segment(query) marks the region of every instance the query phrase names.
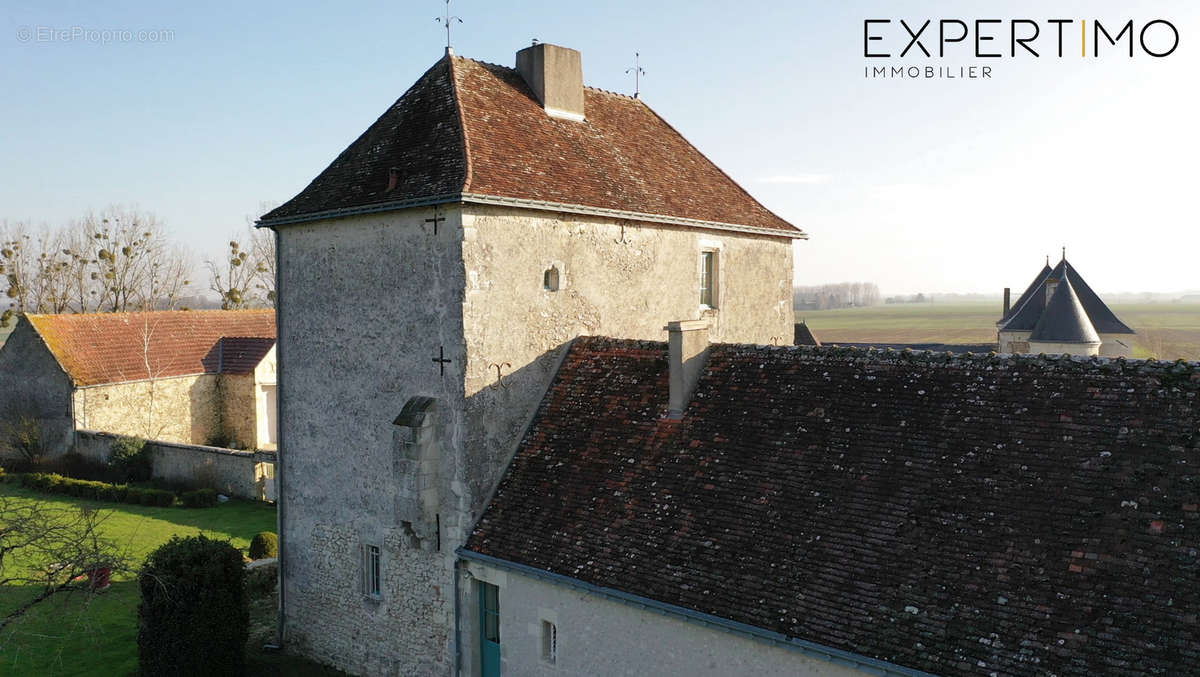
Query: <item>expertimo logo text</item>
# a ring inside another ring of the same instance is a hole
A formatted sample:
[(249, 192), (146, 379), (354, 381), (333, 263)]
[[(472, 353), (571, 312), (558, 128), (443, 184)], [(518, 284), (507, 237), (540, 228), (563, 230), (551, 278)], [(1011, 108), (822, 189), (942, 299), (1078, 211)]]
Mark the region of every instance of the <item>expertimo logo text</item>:
[(1077, 55), (1094, 58), (1111, 55), (1166, 57), (1175, 52), (1179, 44), (1179, 32), (1170, 21), (1158, 18), (1137, 26), (1132, 19), (1110, 28), (1097, 19), (1051, 19), (1039, 21), (1030, 19), (976, 19), (972, 21), (957, 19), (926, 19), (922, 22), (890, 19), (866, 19), (863, 28), (864, 56), (870, 58), (1002, 58), (1055, 56), (1060, 57)]

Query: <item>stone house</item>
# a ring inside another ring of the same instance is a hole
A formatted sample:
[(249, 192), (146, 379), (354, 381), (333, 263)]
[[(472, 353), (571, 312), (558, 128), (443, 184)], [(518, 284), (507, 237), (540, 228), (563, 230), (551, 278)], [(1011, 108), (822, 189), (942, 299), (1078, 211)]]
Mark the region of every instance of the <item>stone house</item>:
[(1000, 353), (1095, 355), (1110, 357), (1129, 357), (1132, 353), (1134, 331), (1119, 319), (1087, 284), (1071, 264), (1067, 262), (1064, 251), (1063, 259), (1052, 269), (1047, 263), (1015, 303), (1009, 304), (1009, 289), (1005, 289), (1004, 315), (997, 324)]
[[(786, 342), (792, 333), (792, 242), (805, 234), (758, 203), (639, 99), (585, 87), (579, 52), (543, 43), (519, 52), (515, 70), (446, 54), (298, 196), (263, 217), (261, 224), (277, 231), (279, 249), (280, 467), (283, 628), (289, 646), (358, 673), (451, 674), (455, 665), (457, 548), (465, 542), (572, 338), (581, 334), (609, 334), (650, 340), (664, 338), (667, 320), (705, 319), (716, 337), (725, 341)], [(378, 594), (362, 595), (363, 559), (379, 563)]]
[(51, 454), (65, 453), (73, 442), (74, 430), (91, 430), (169, 442), (270, 449), (275, 445), (275, 398), (276, 376), (274, 311), (182, 311), (73, 315), (23, 315), (0, 352), (0, 411), (8, 422), (24, 416), (40, 421)]
[(1187, 673), (1200, 655), (1190, 614), (1200, 595), (1189, 568), (1195, 565), (1195, 422), (1196, 366), (1002, 356), (953, 356), (820, 347), (774, 347), (795, 331), (791, 305), (792, 245), (806, 235), (763, 207), (638, 99), (584, 87), (579, 52), (543, 43), (517, 52), (515, 69), (445, 55), (298, 195), (261, 219), (278, 237), (280, 633), (286, 647), (359, 675), (894, 675), (1085, 674), (1141, 666)]

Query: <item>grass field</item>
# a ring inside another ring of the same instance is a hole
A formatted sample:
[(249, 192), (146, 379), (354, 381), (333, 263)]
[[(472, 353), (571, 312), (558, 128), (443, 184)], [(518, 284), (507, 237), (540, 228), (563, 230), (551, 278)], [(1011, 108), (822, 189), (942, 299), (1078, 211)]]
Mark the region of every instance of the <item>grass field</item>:
[[(796, 311), (797, 321), (806, 320), (818, 339), (825, 343), (846, 342), (920, 343), (984, 343), (997, 341), (995, 324), (1000, 314), (1000, 307), (989, 304), (966, 304), (946, 305), (936, 304), (901, 304), (822, 311)], [(1135, 357), (1200, 360), (1200, 304), (1114, 304), (1109, 307), (1136, 332)]]
[[(0, 636), (0, 675), (129, 675), (137, 672), (137, 606), (139, 599), (136, 581), (129, 577), (115, 577), (112, 587), (88, 601), (79, 596), (52, 598), (40, 605)], [(246, 550), (254, 533), (276, 530), (275, 509), (270, 504), (232, 501), (207, 509), (159, 508), (95, 502), (34, 493), (11, 484), (0, 484), (0, 493), (18, 501), (41, 501), (58, 505), (94, 507), (109, 513), (102, 530), (104, 535), (124, 547), (139, 566), (149, 552), (174, 535), (187, 536), (202, 533), (210, 537), (229, 540), (234, 546)], [(252, 602), (252, 638), (247, 649), (253, 675), (330, 675), (337, 674), (286, 656), (267, 656), (256, 649), (274, 631), (274, 595)], [(0, 588), (0, 613), (28, 598), (32, 591), (20, 588)]]

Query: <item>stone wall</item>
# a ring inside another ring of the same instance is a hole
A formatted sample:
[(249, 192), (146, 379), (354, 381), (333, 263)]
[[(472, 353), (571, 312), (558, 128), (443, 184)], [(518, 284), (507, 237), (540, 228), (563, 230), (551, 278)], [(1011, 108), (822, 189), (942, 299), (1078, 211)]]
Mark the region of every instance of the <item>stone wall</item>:
[(225, 375), (219, 376), (221, 411), (220, 428), (231, 447), (257, 449), (257, 425), (258, 391), (253, 374), (239, 375)]
[[(501, 674), (528, 677), (604, 676), (658, 676), (701, 677), (793, 675), (799, 677), (847, 677), (881, 673), (856, 670), (776, 644), (576, 589), (471, 562), (463, 585), (464, 595), (464, 675), (479, 675), (478, 596), (475, 581), (483, 581), (499, 587)], [(558, 640), (555, 662), (551, 665), (542, 655), (542, 622), (554, 623)]]
[[(458, 520), (467, 499), (459, 479), (471, 471), (461, 467), (464, 347), (461, 315), (464, 282), (458, 209), (440, 207), (438, 235), (425, 220), (435, 216), (433, 207), (279, 227), (279, 388), (282, 588), (285, 644), (354, 674), (448, 675), (453, 667), (453, 541), (437, 549), (437, 532), (422, 539), (404, 525), (421, 519), (399, 501), (396, 457), (402, 450), (401, 430), (392, 424), (408, 400), (417, 395), (438, 400), (439, 491), (440, 521), (443, 530), (458, 532), (470, 526)], [(367, 543), (382, 548), (383, 589), (379, 600), (367, 598), (361, 588), (362, 548)]]
[(204, 444), (220, 436), (222, 428), (222, 396), (219, 382), (221, 377), (209, 374), (203, 374), (78, 388), (74, 394), (75, 427), (85, 430), (99, 430), (123, 435), (188, 444)]
[[(464, 216), (463, 255), (468, 280), (462, 320), (466, 329), (467, 463), (475, 471), (470, 478), (472, 521), (482, 508), (550, 380), (566, 342), (579, 335), (602, 335), (635, 339), (666, 340), (665, 324), (675, 320), (707, 319), (711, 324), (710, 341), (790, 344), (793, 333), (791, 241), (724, 231), (707, 231), (613, 219), (471, 205)], [(700, 251), (716, 250), (718, 269), (716, 310), (700, 307)], [(557, 291), (543, 290), (543, 272), (553, 266), (561, 282)], [(501, 365), (502, 380), (498, 384), (495, 365)]]
[[(251, 452), (196, 445), (179, 444), (161, 441), (148, 441), (147, 446), (152, 458), (152, 476), (157, 479), (203, 488), (213, 488), (228, 496), (257, 500), (269, 500), (274, 498), (275, 456), (274, 452)], [(107, 462), (112, 442), (120, 436), (104, 432), (77, 430), (75, 436), (74, 452), (96, 461)]]
[[(438, 208), (438, 234), (432, 229), (433, 207), (279, 227), (279, 323), (283, 586), (286, 644), (355, 674), (451, 674), (454, 654), (453, 555), (486, 502), (557, 365), (562, 346), (581, 333), (663, 340), (667, 321), (704, 317), (712, 322), (714, 341), (789, 342), (792, 333), (790, 240), (688, 229), (475, 205)], [(412, 430), (392, 424), (407, 401), (420, 395), (437, 399), (434, 452), (409, 459)], [(368, 543), (383, 548), (384, 586), (380, 599), (368, 599), (361, 589), (362, 547)], [(700, 249), (719, 251), (718, 301), (714, 310), (699, 307)], [(437, 487), (414, 487), (408, 476), (417, 462)], [(543, 273), (553, 265), (559, 275), (558, 291), (543, 290)]]
[(71, 395), (73, 384), (27, 320), (21, 318), (0, 351), (0, 427), (17, 423), (21, 417), (31, 417), (40, 422), (41, 433), (47, 455), (64, 454), (72, 443)]

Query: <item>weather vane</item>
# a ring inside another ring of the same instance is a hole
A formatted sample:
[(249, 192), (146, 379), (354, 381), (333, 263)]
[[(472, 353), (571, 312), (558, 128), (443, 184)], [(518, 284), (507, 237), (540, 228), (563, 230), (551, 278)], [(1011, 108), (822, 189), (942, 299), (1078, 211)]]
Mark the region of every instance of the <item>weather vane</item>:
[(446, 4), (445, 16), (435, 18), (435, 21), (444, 24), (446, 32), (446, 49), (449, 54), (452, 50), (450, 33), (451, 29), (451, 24), (456, 20), (459, 24), (463, 23), (462, 19), (456, 16), (450, 15), (450, 4), (451, 0), (445, 0)]
[(645, 74), (645, 70), (640, 67), (640, 53), (635, 52), (635, 66), (625, 70), (625, 74), (633, 73), (635, 76), (635, 90), (634, 97), (638, 98), (640, 94), (640, 76)]

